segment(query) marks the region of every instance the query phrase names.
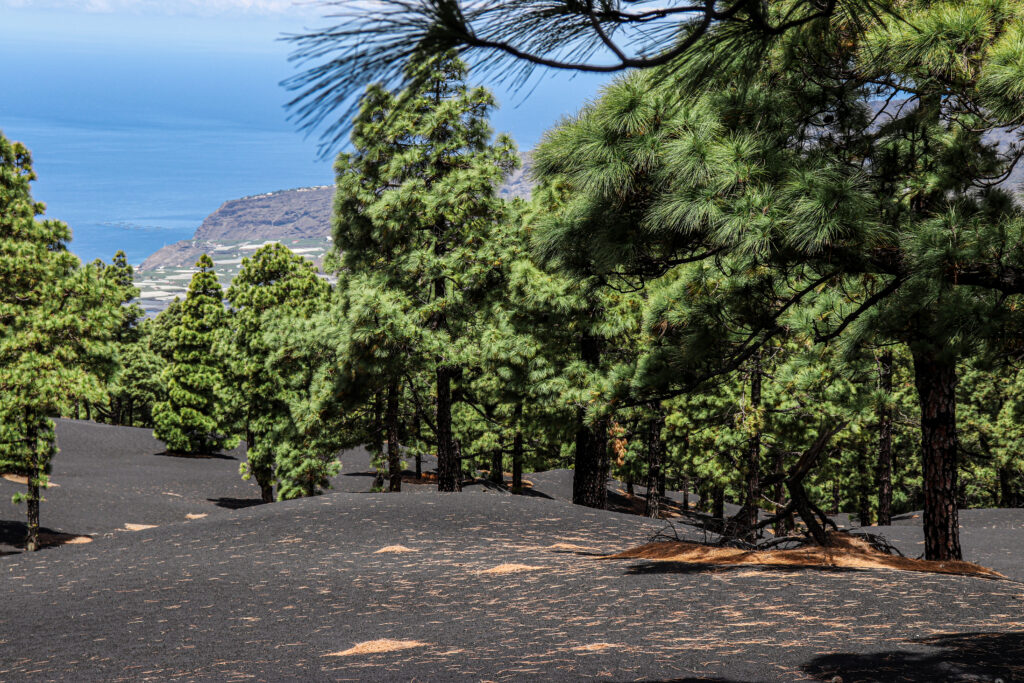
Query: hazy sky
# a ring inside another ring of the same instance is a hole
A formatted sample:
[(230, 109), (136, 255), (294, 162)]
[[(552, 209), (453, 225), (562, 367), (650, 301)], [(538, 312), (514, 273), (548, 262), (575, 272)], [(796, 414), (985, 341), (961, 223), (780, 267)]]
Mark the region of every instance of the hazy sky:
[[(284, 0), (0, 0), (0, 23), (4, 30), (0, 48), (0, 74), (4, 78), (5, 92), (0, 101), (0, 116), (96, 125), (205, 119), (278, 129), (288, 126), (283, 106), (290, 94), (277, 84), (297, 71), (287, 60), (291, 46), (279, 40), (280, 35), (331, 24), (323, 15), (331, 10), (322, 4)], [(498, 86), (494, 88), (502, 108), (492, 117), (495, 129), (512, 133), (523, 148), (533, 147), (544, 130), (597, 92), (601, 78), (554, 73), (529, 92), (511, 93)]]

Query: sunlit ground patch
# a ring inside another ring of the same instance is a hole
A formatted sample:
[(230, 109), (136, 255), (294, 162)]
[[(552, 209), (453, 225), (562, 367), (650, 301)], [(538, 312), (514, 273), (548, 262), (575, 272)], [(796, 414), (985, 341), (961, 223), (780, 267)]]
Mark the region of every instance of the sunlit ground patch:
[[(0, 478), (16, 484), (27, 486), (28, 480), (26, 476), (13, 474), (2, 474)], [(59, 485), (51, 481), (47, 483), (46, 488), (59, 488)]]
[(327, 654), (322, 656), (329, 657), (337, 657), (394, 652), (421, 647), (425, 647), (427, 644), (419, 641), (409, 640), (379, 639), (378, 640), (366, 641), (357, 644), (346, 650)]
[(480, 572), (486, 574), (499, 575), (541, 570), (547, 567), (511, 563), (505, 563)]
[(417, 552), (416, 550), (400, 545), (390, 545), (382, 548), (374, 552), (374, 554), (391, 553), (404, 553)]
[(751, 565), (803, 568), (893, 569), (897, 570), (996, 578), (1006, 578), (1001, 574), (977, 564), (961, 561), (926, 561), (886, 554), (874, 548), (865, 540), (849, 534), (834, 534), (832, 547), (811, 546), (790, 550), (749, 551), (732, 548), (708, 546), (689, 542), (671, 541), (651, 543), (608, 556), (607, 559), (642, 559), (698, 565), (730, 566)]

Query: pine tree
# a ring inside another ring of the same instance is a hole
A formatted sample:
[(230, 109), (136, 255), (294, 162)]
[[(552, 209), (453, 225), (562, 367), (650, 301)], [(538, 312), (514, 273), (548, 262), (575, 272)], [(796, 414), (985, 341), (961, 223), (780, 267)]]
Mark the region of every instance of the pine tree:
[[(135, 412), (132, 404), (139, 398), (139, 392), (129, 382), (140, 380), (146, 382), (145, 376), (140, 377), (140, 364), (146, 367), (146, 371), (154, 370), (151, 357), (147, 357), (141, 326), (146, 313), (135, 301), (140, 293), (133, 280), (134, 274), (133, 267), (127, 263), (125, 252), (118, 250), (109, 266), (97, 260), (96, 266), (121, 294), (121, 323), (115, 335), (118, 358), (118, 368), (111, 378), (107, 391), (110, 400), (104, 405), (93, 405), (93, 419), (112, 424), (133, 424), (128, 412)], [(130, 363), (135, 365), (131, 379), (125, 374)], [(138, 409), (145, 410), (145, 406), (138, 404)]]
[[(609, 86), (603, 98), (549, 137), (537, 158), (541, 174), (563, 178), (573, 190), (571, 204), (539, 236), (542, 249), (569, 264), (588, 263), (597, 274), (659, 277), (681, 261), (705, 261), (647, 315), (649, 327), (662, 332), (630, 381), (632, 388), (662, 396), (693, 389), (717, 374), (734, 371), (755, 357), (768, 341), (786, 331), (785, 316), (810, 305), (823, 312), (807, 333), (821, 344), (842, 337), (847, 348), (876, 337), (904, 342), (912, 353), (921, 407), (927, 553), (934, 560), (960, 557), (956, 527), (955, 367), (978, 340), (996, 337), (1011, 311), (994, 291), (1014, 295), (1024, 288), (1018, 277), (1020, 214), (999, 191), (971, 189), (1012, 164), (980, 137), (987, 124), (929, 95), (875, 132), (867, 101), (873, 91), (865, 82), (851, 84), (846, 70), (832, 77), (827, 60), (814, 81), (792, 70), (794, 52), (849, 48), (829, 43), (812, 47), (793, 37), (793, 51), (762, 67), (763, 75), (722, 68), (717, 86), (693, 99), (680, 99), (669, 80), (641, 73)], [(896, 79), (913, 79), (919, 64), (889, 64)], [(978, 102), (990, 96), (972, 71)], [(891, 38), (888, 27), (872, 38), (880, 45)], [(900, 41), (921, 39), (900, 25)], [(897, 60), (909, 47), (878, 53)], [(707, 67), (697, 63), (680, 66), (676, 73)]]
[(170, 332), (170, 349), (171, 361), (161, 377), (166, 389), (167, 399), (156, 404), (153, 409), (154, 437), (164, 441), (171, 452), (186, 454), (208, 454), (234, 445), (239, 439), (231, 434), (227, 418), (227, 393), (230, 388), (225, 376), (226, 368), (222, 340), (226, 332), (226, 313), (223, 302), (223, 292), (214, 272), (212, 260), (205, 253), (198, 261), (185, 299), (180, 306), (180, 318)]
[(105, 374), (110, 371), (114, 355), (109, 340), (119, 322), (119, 294), (94, 266), (84, 266), (66, 249), (71, 234), (66, 224), (50, 219), (38, 220), (45, 207), (31, 198), (30, 182), (35, 179), (28, 150), (19, 143), (11, 143), (0, 133), (0, 328), (4, 329), (0, 341), (0, 471), (23, 475), (27, 480), (27, 493), (15, 498), (27, 502), (27, 549), (34, 552), (39, 546), (41, 488), (46, 488), (52, 456), (56, 453), (54, 427), (50, 416), (58, 414), (74, 400), (103, 401)]
[(276, 476), (277, 445), (271, 437), (281, 419), (290, 419), (288, 407), (281, 394), (281, 389), (266, 362), (271, 349), (267, 347), (264, 336), (267, 316), (282, 310), (295, 319), (306, 316), (325, 305), (330, 291), (329, 285), (317, 275), (313, 263), (295, 254), (279, 243), (274, 243), (257, 250), (251, 257), (243, 259), (242, 268), (229, 287), (226, 297), (231, 306), (232, 378), (236, 385), (235, 392), (239, 397), (247, 447), (247, 461), (242, 466), (243, 477), (254, 476), (260, 488), (263, 502), (274, 501), (273, 489)]
[[(504, 137), (491, 145), (487, 115), (495, 101), (485, 89), (465, 86), (466, 67), (452, 55), (412, 61), (405, 72), (410, 87), (396, 94), (372, 85), (363, 97), (352, 133), (353, 154), (342, 154), (336, 163), (337, 181), (334, 216), (334, 242), (348, 277), (341, 297), (348, 309), (352, 361), (381, 401), (394, 408), (405, 375), (423, 370), (433, 375), (435, 409), (431, 425), (437, 447), (439, 491), (455, 491), (461, 487), (461, 467), (452, 428), (453, 387), (474, 354), (468, 333), (479, 311), (476, 301), (486, 296), (493, 277), (485, 253), (489, 231), (503, 219), (504, 203), (494, 195), (496, 187), (517, 162), (511, 141)], [(391, 476), (395, 482), (397, 459), (397, 410), (388, 409), (386, 414)]]

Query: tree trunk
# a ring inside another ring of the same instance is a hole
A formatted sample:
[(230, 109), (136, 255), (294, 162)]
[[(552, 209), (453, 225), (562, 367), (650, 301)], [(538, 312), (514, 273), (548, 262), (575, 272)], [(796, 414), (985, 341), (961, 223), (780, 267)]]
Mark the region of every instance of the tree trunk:
[[(254, 477), (261, 490), (261, 498), (263, 503), (269, 503), (274, 502), (274, 497), (273, 486), (274, 484), (272, 468), (264, 466), (253, 467), (250, 461), (250, 465)], [(254, 448), (256, 439), (254, 433), (247, 427), (246, 436), (247, 452)]]
[(922, 466), (924, 502), (923, 522), (925, 538), (925, 559), (930, 560), (961, 560), (962, 554), (959, 539), (958, 511), (956, 503), (957, 485), (956, 386), (957, 381), (955, 361), (941, 357), (935, 350), (912, 347), (915, 376), (921, 410)]
[[(746, 537), (754, 533), (758, 519), (760, 492), (760, 469), (761, 429), (759, 424), (748, 440), (745, 473), (745, 486), (743, 507), (740, 513), (739, 526), (739, 535)], [(762, 375), (761, 370), (761, 358), (760, 353), (754, 357), (751, 371), (750, 388), (750, 413), (756, 413), (761, 406)]]
[(893, 355), (891, 351), (887, 351), (881, 355), (879, 363), (879, 387), (887, 401), (880, 405), (878, 411), (879, 437), (877, 469), (878, 511), (878, 525), (891, 526), (892, 516), (892, 471), (893, 467), (892, 454), (892, 436), (893, 432), (892, 413), (888, 400), (892, 393)]
[(445, 492), (455, 492), (461, 490), (461, 465), (456, 454), (451, 425), (451, 389), (452, 369), (448, 367), (439, 367), (436, 373), (437, 395), (436, 420), (437, 435), (438, 479), (438, 491)]
[(599, 509), (605, 509), (607, 504), (607, 479), (609, 467), (607, 449), (606, 422), (600, 421), (595, 427), (590, 427), (585, 424), (583, 411), (579, 410), (578, 419), (579, 424), (576, 436), (576, 447), (573, 483), (573, 503)]
[[(784, 456), (782, 451), (778, 449), (774, 449), (773, 466), (774, 474), (781, 479), (774, 486), (772, 492), (772, 499), (777, 504), (773, 512), (777, 515), (786, 504), (783, 500), (784, 494), (784, 484), (782, 478), (784, 474)], [(775, 536), (784, 536), (789, 530), (787, 527), (791, 517), (787, 517), (776, 521), (773, 526), (773, 532)]]
[(513, 442), (512, 465), (512, 492), (517, 494), (522, 492), (523, 445), (523, 436), (521, 427), (522, 417), (522, 403), (517, 403), (515, 410), (515, 433)]
[(711, 515), (715, 518), (720, 519), (724, 519), (725, 515), (724, 500), (724, 486), (718, 485), (713, 488), (712, 495)]
[[(415, 457), (415, 472), (417, 481), (422, 479), (422, 453), (419, 447), (417, 447)], [(422, 441), (420, 416), (417, 411), (414, 417), (414, 432), (418, 441)]]
[(39, 549), (40, 507), (39, 464), (38, 442), (36, 429), (30, 425), (26, 439), (29, 450), (30, 465), (27, 480), (27, 522), (26, 551), (33, 552)]
[(503, 451), (499, 448), (497, 448), (492, 451), (489, 478), (491, 482), (500, 485), (504, 482), (503, 471)]
[(690, 507), (689, 502), (689, 496), (690, 480), (688, 476), (683, 477), (682, 484), (682, 490), (683, 500), (682, 502), (684, 510), (689, 510)]
[(1000, 506), (1005, 508), (1018, 507), (1018, 499), (1013, 487), (1013, 472), (1009, 466), (1001, 466), (998, 471), (1000, 492)]
[[(585, 423), (585, 412), (581, 407), (577, 412), (577, 425), (573, 485), (573, 503), (605, 510), (607, 502), (607, 479), (609, 467), (607, 443), (607, 423), (603, 420), (591, 427)], [(595, 367), (599, 364), (601, 354), (600, 339), (591, 335), (584, 335), (580, 340), (580, 357), (589, 367)]]
[(400, 388), (398, 380), (392, 380), (388, 388), (387, 404), (385, 417), (388, 455), (389, 491), (394, 492), (400, 492), (402, 480), (402, 468), (400, 458), (399, 431), (399, 410)]
[(872, 525), (872, 518), (870, 500), (870, 496), (872, 485), (870, 452), (866, 450), (860, 453), (858, 457), (857, 490), (858, 496), (857, 503), (859, 524), (863, 527)]
[(645, 503), (645, 516), (653, 518), (660, 518), (660, 503), (662, 494), (659, 493), (659, 483), (664, 474), (663, 470), (665, 449), (661, 434), (665, 420), (664, 415), (658, 412), (657, 417), (648, 424), (647, 443), (648, 469), (647, 491)]

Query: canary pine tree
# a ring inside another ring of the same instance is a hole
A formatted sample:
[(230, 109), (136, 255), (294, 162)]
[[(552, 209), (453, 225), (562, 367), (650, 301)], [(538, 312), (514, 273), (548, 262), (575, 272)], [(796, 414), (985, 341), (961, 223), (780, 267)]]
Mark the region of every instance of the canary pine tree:
[(214, 272), (212, 260), (205, 253), (198, 261), (184, 301), (180, 304), (180, 317), (169, 333), (169, 349), (171, 359), (162, 376), (167, 398), (153, 407), (154, 437), (164, 441), (171, 452), (185, 454), (209, 454), (238, 443), (237, 436), (230, 434), (227, 412), (227, 400), (230, 387), (225, 374), (227, 370), (223, 342), (226, 331), (226, 312), (223, 301), (223, 292)]
[[(465, 85), (466, 67), (452, 54), (412, 61), (406, 68), (407, 89), (394, 94), (379, 86), (368, 87), (351, 132), (354, 153), (340, 155), (335, 166), (337, 175), (333, 236), (348, 283), (340, 295), (353, 315), (349, 329), (366, 383), (394, 409), (405, 375), (423, 371), (433, 375), (434, 411), (432, 424), (437, 450), (439, 491), (455, 491), (461, 487), (461, 467), (452, 431), (453, 386), (474, 354), (470, 331), (480, 312), (479, 301), (490, 293), (495, 275), (488, 259), (489, 233), (504, 217), (505, 205), (496, 195), (496, 188), (518, 162), (511, 141), (503, 135), (493, 144), (487, 117), (495, 102), (486, 90)], [(388, 409), (387, 442), (394, 446), (389, 467), (394, 480), (397, 454), (395, 410)], [(387, 328), (395, 333), (382, 337), (372, 331)]]
[(243, 259), (242, 268), (227, 291), (227, 299), (231, 306), (231, 377), (239, 398), (247, 448), (247, 461), (242, 466), (243, 476), (253, 476), (260, 487), (264, 503), (273, 501), (276, 464), (276, 444), (271, 436), (278, 421), (289, 418), (287, 404), (281, 395), (281, 390), (266, 362), (271, 351), (266, 344), (264, 330), (268, 316), (284, 308), (295, 318), (306, 316), (322, 307), (328, 299), (330, 287), (317, 273), (313, 263), (293, 253), (279, 242), (259, 248), (251, 257)]
[(27, 503), (27, 548), (30, 552), (39, 548), (40, 502), (56, 447), (52, 415), (57, 415), (74, 400), (103, 401), (105, 376), (111, 371), (114, 354), (110, 340), (120, 321), (120, 293), (95, 266), (81, 266), (79, 259), (67, 250), (71, 230), (59, 221), (38, 218), (45, 208), (31, 199), (30, 184), (35, 178), (28, 150), (19, 143), (11, 143), (0, 133), (0, 329), (4, 330), (0, 338), (0, 471), (25, 476), (28, 491), (15, 499)]

